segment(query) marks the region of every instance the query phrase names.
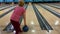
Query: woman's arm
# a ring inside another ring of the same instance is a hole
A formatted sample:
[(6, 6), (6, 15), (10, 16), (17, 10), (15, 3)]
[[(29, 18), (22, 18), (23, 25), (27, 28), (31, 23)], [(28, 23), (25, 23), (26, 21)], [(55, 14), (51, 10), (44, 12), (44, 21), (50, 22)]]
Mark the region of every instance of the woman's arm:
[(23, 15), (24, 21), (24, 25), (26, 25), (26, 10)]

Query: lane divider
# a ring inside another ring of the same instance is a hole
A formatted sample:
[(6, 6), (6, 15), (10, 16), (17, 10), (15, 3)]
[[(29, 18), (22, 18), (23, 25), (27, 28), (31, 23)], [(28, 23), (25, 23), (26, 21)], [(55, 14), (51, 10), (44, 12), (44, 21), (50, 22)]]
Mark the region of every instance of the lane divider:
[(0, 19), (1, 18), (13, 10), (16, 6), (13, 7), (9, 10), (4, 13), (5, 14), (0, 15)]
[(53, 29), (48, 23), (44, 17), (42, 16), (38, 10), (34, 5), (33, 3), (32, 5), (34, 10), (39, 23), (42, 30), (47, 30), (49, 33), (49, 30), (53, 30)]
[(8, 8), (13, 7), (11, 6), (6, 6), (1, 8), (0, 7), (0, 11), (1, 11)]
[(60, 13), (58, 13), (50, 8), (42, 4), (39, 4), (39, 6), (40, 6), (47, 10), (59, 18), (60, 18)]
[(60, 6), (50, 5), (52, 4), (47, 4), (47, 5), (55, 8), (60, 9)]
[[(57, 7), (51, 6), (49, 4), (44, 4), (46, 6), (51, 9), (51, 7), (53, 8), (56, 8)], [(55, 13), (57, 13), (60, 14), (59, 12), (56, 11)], [(54, 12), (55, 10), (52, 9)], [(57, 8), (57, 9), (59, 9)]]
[(0, 8), (7, 6), (9, 5), (1, 5)]

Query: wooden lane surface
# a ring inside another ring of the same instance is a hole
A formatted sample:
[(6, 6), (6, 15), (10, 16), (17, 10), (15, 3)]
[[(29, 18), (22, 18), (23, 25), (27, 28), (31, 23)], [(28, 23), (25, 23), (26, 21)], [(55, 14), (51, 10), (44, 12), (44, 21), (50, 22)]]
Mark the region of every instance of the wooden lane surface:
[[(60, 29), (60, 28), (55, 29), (57, 28), (54, 27), (59, 27), (60, 26), (60, 22), (60, 18), (59, 18), (52, 14), (48, 11), (43, 8), (42, 7), (35, 4), (35, 5), (37, 8), (47, 21), (53, 28), (55, 30), (53, 30), (49, 33), (47, 34), (59, 34), (60, 33), (58, 29)], [(55, 26), (57, 25), (55, 24), (58, 20), (59, 23), (58, 24), (59, 26)], [(46, 32), (46, 31), (45, 30), (45, 32)]]

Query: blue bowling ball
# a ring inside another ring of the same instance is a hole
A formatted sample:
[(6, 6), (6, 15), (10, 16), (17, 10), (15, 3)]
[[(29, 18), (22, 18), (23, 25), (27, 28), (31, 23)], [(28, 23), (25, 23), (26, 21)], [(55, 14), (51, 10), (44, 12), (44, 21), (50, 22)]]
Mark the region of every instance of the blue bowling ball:
[(23, 28), (23, 31), (26, 32), (29, 30), (28, 26), (26, 24)]

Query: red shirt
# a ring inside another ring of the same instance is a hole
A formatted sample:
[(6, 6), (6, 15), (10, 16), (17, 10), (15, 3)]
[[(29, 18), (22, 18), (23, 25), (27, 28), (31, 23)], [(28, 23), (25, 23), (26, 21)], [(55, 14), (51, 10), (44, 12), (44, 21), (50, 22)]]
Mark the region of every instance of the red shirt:
[(13, 15), (12, 13), (11, 19), (15, 21), (19, 21), (20, 20), (20, 16), (22, 16), (25, 11), (24, 7), (17, 6), (14, 10)]

